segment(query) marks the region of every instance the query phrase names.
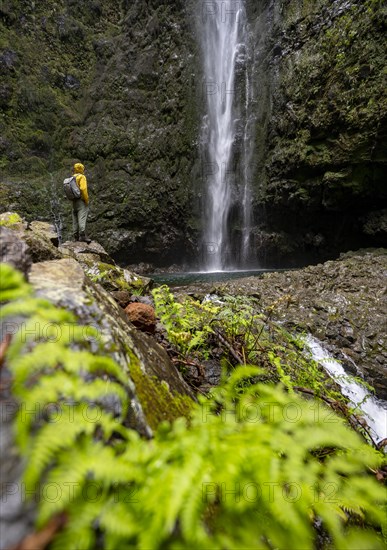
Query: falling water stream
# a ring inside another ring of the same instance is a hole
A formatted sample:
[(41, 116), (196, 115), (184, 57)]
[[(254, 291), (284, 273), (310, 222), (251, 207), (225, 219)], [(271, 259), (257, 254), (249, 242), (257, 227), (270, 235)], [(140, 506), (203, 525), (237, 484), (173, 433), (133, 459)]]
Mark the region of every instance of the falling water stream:
[[(205, 105), (205, 114), (203, 118), (202, 133), (203, 154), (204, 158), (203, 167), (206, 189), (204, 221), (205, 228), (204, 241), (204, 266), (207, 271), (221, 271), (233, 263), (230, 253), (230, 236), (229, 217), (233, 199), (232, 194), (232, 183), (235, 179), (233, 152), (235, 145), (237, 122), (240, 115), (240, 99), (236, 90), (236, 69), (244, 61), (245, 49), (244, 39), (245, 29), (245, 14), (243, 2), (206, 2), (202, 14), (201, 39), (203, 50), (204, 75), (203, 98)], [(245, 200), (248, 200), (248, 194), (245, 189)]]

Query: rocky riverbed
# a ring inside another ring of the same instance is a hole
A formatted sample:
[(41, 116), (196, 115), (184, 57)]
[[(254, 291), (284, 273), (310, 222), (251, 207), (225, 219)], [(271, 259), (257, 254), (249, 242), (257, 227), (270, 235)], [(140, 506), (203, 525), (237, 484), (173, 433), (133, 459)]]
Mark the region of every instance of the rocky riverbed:
[(227, 295), (249, 295), (258, 298), (263, 309), (274, 305), (272, 316), (286, 326), (289, 330), (309, 332), (322, 341), (330, 352), (345, 364), (346, 369), (353, 374), (361, 376), (375, 388), (376, 393), (380, 398), (387, 399), (387, 337), (386, 332), (387, 290), (387, 249), (366, 249), (344, 254), (338, 259), (302, 269), (273, 273), (233, 280), (226, 283), (206, 283), (194, 284), (176, 289), (178, 293), (186, 293), (203, 298), (206, 294)]

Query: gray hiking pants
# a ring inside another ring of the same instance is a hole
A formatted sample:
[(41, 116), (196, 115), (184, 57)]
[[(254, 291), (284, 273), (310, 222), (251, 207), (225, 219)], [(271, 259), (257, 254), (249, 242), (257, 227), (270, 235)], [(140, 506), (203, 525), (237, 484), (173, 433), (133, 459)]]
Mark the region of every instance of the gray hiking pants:
[(73, 233), (84, 233), (85, 231), (86, 223), (89, 210), (89, 206), (85, 204), (82, 199), (78, 199), (73, 201), (73, 208), (72, 212), (73, 222)]

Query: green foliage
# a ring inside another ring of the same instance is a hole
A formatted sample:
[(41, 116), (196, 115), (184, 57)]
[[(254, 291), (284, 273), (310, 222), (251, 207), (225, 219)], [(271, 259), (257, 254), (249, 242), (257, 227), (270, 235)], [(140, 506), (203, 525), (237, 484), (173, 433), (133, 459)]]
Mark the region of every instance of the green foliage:
[[(178, 352), (185, 356), (194, 350), (198, 360), (208, 358), (214, 343), (214, 334), (220, 335), (239, 356), (241, 364), (253, 363), (264, 368), (267, 377), (272, 381), (281, 381), (288, 387), (292, 385), (312, 387), (318, 394), (326, 385), (327, 378), (324, 371), (309, 357), (304, 354), (304, 345), (302, 338), (293, 336), (279, 325), (271, 321), (271, 316), (277, 304), (273, 304), (263, 312), (259, 312), (259, 305), (256, 298), (225, 296), (215, 304), (210, 301), (200, 302), (188, 297), (183, 298), (181, 303), (177, 302), (168, 287), (164, 286), (153, 290), (156, 312), (167, 332), (169, 340), (176, 348)], [(332, 389), (329, 396), (340, 399), (340, 394)], [(226, 357), (231, 361), (228, 347), (224, 351)], [(290, 296), (284, 296), (281, 301), (288, 301)]]
[[(78, 486), (70, 501), (64, 497), (60, 502), (42, 504), (40, 518), (42, 522), (61, 509), (69, 510), (70, 520), (67, 529), (57, 537), (54, 549), (95, 548), (95, 526), (103, 535), (105, 548), (113, 549), (128, 548), (315, 548), (317, 535), (313, 525), (320, 520), (332, 541), (332, 548), (358, 548), (359, 538), (371, 549), (383, 548), (382, 539), (371, 528), (381, 526), (384, 520), (381, 504), (386, 494), (366, 470), (366, 466), (377, 467), (381, 458), (368, 447), (336, 417), (332, 417), (329, 411), (291, 397), (279, 389), (261, 385), (255, 386), (239, 400), (235, 388), (244, 376), (257, 374), (256, 369), (243, 369), (236, 371), (226, 386), (218, 391), (213, 401), (203, 401), (191, 420), (190, 426), (182, 419), (160, 428), (153, 442), (145, 441), (128, 431), (125, 444), (117, 448), (110, 448), (89, 440), (72, 451), (61, 453), (59, 465), (48, 475), (47, 483), (62, 486), (70, 481)], [(331, 450), (322, 462), (317, 451), (324, 447)], [(297, 411), (297, 421), (288, 421)], [(92, 483), (86, 472), (93, 472)]]
[(90, 279), (94, 282), (99, 282), (105, 278), (108, 274), (108, 271), (106, 270), (98, 273), (94, 273), (90, 272), (89, 275)]
[(0, 226), (8, 227), (12, 227), (22, 222), (22, 220), (20, 216), (16, 213), (12, 213), (5, 219), (1, 219), (0, 222)]
[[(224, 296), (213, 303), (207, 299), (202, 303), (189, 297), (180, 297), (179, 303), (166, 286), (153, 290), (157, 314), (166, 329), (169, 340), (174, 347), (178, 356), (183, 356), (181, 367), (184, 375), (186, 361), (202, 361), (210, 358), (220, 361), (225, 367), (226, 373), (237, 365), (253, 364), (261, 368), (259, 380), (263, 382), (274, 383), (280, 382), (291, 393), (294, 387), (297, 391), (311, 394), (327, 402), (335, 411), (339, 411), (367, 440), (374, 444), (369, 432), (359, 418), (363, 411), (351, 407), (338, 386), (328, 375), (325, 369), (314, 360), (305, 342), (305, 334), (291, 334), (280, 324), (272, 321), (273, 312), (282, 303), (288, 304), (292, 297), (286, 294), (262, 312), (256, 298), (237, 296)], [(253, 381), (245, 379), (241, 392)], [(349, 381), (353, 381), (354, 377), (348, 376)], [(373, 388), (368, 386), (368, 390), (372, 393)]]
[(199, 349), (204, 357), (208, 356), (208, 351), (206, 347), (206, 343), (213, 330), (210, 325), (216, 315), (219, 311), (219, 307), (215, 306), (210, 302), (202, 303), (189, 298), (185, 299), (183, 303), (176, 302), (173, 295), (167, 286), (164, 285), (153, 290), (152, 292), (155, 303), (156, 312), (167, 332), (170, 342), (175, 345), (181, 354), (185, 356), (194, 350)]
[(0, 280), (1, 284), (0, 289), (0, 302), (4, 302), (21, 298), (26, 297), (30, 294), (30, 287), (25, 281), (21, 273), (15, 270), (7, 263), (0, 263)]
[[(190, 421), (182, 418), (171, 424), (161, 424), (152, 442), (142, 439), (137, 433), (125, 427), (125, 380), (116, 364), (105, 357), (85, 351), (80, 331), (70, 338), (63, 332), (56, 342), (49, 341), (53, 334), (49, 331), (37, 342), (20, 329), (7, 352), (7, 360), (15, 380), (14, 393), (22, 401), (17, 426), (21, 448), (26, 460), (25, 480), (29, 489), (39, 484), (38, 526), (43, 526), (57, 513), (65, 511), (69, 521), (51, 544), (54, 550), (107, 548), (111, 550), (126, 548), (151, 549), (201, 548), (314, 549), (317, 543), (319, 524), (332, 549), (383, 548), (382, 530), (385, 519), (385, 494), (368, 469), (381, 466), (381, 455), (368, 446), (335, 415), (314, 401), (305, 401), (279, 387), (250, 383), (240, 391), (245, 381), (260, 378), (261, 370), (247, 365), (233, 371), (226, 384), (214, 390), (213, 395), (196, 405)], [(2, 281), (2, 292), (17, 299), (3, 308), (4, 316), (24, 315), (31, 322), (54, 322), (63, 327), (74, 319), (72, 315), (30, 295), (22, 280), (7, 265), (8, 275)], [(114, 416), (105, 409), (102, 402), (110, 392), (122, 402), (122, 411)], [(31, 411), (38, 405), (45, 413), (36, 415), (23, 426), (23, 411)], [(52, 401), (60, 406), (61, 412), (51, 410)], [(209, 304), (208, 317), (217, 312)], [(196, 305), (189, 304), (188, 311), (196, 311)], [(49, 492), (53, 487), (55, 499)], [(28, 348), (30, 355), (22, 355)]]

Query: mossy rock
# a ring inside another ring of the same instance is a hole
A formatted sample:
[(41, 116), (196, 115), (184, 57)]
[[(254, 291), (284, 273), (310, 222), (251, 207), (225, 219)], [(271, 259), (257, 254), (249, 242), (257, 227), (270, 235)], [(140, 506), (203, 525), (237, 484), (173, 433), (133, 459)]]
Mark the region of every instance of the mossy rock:
[(160, 422), (166, 420), (170, 421), (181, 416), (189, 416), (194, 397), (192, 392), (170, 360), (166, 352), (152, 337), (138, 331), (128, 320), (124, 312), (101, 286), (92, 282), (86, 275), (79, 263), (73, 259), (67, 258), (62, 260), (43, 262), (33, 265), (30, 274), (30, 281), (38, 296), (46, 298), (53, 303), (74, 313), (77, 317), (80, 325), (85, 326), (85, 348), (93, 350), (94, 342), (87, 339), (87, 327), (93, 326), (99, 333), (105, 356), (113, 358), (127, 376), (129, 397), (131, 405), (125, 424), (142, 434), (149, 437)]
[(81, 242), (66, 242), (60, 248), (60, 252), (66, 257), (74, 258), (83, 268), (92, 281), (98, 283), (109, 292), (114, 291), (128, 291), (134, 294), (145, 294), (152, 287), (152, 280), (148, 278), (142, 277), (130, 271), (117, 266), (104, 249), (99, 243), (92, 241), (90, 244)]
[(33, 222), (27, 227), (18, 213), (12, 212), (0, 214), (0, 226), (6, 227), (15, 231), (18, 235), (29, 247), (29, 252), (34, 263), (49, 260), (60, 259), (62, 256), (55, 244), (58, 240), (56, 232), (51, 224), (44, 222)]
[(144, 373), (141, 369), (138, 362), (132, 361), (130, 368), (130, 374), (135, 384), (137, 393), (144, 413), (151, 428), (155, 430), (161, 422), (166, 421), (171, 422), (180, 417), (189, 417), (193, 406), (194, 402), (188, 395), (184, 395), (172, 390), (167, 381), (158, 379), (156, 376), (150, 376)]
[(6, 212), (1, 214), (0, 215), (0, 226), (9, 228), (14, 229), (23, 229), (24, 226), (23, 221), (19, 214), (18, 214), (14, 212)]
[(142, 294), (149, 290), (151, 286), (151, 279), (141, 277), (132, 272), (114, 265), (101, 262), (97, 262), (86, 260), (83, 263), (86, 272), (93, 281), (100, 283), (107, 291), (129, 291), (133, 293)]

